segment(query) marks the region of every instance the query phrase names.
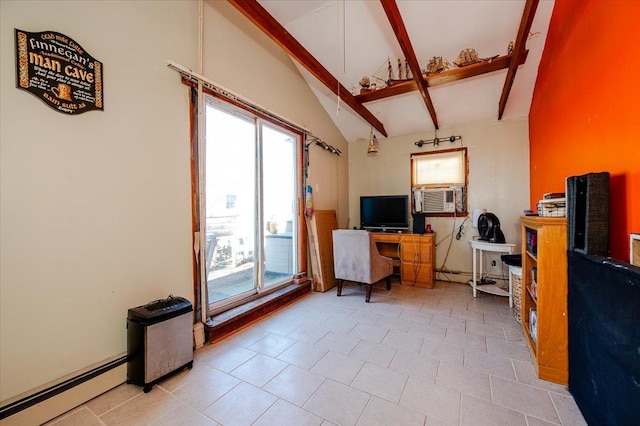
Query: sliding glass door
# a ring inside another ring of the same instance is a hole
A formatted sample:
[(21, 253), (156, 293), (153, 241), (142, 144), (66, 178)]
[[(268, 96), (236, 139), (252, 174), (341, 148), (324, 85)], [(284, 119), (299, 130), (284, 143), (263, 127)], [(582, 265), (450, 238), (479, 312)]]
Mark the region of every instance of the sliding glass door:
[(262, 126), (263, 153), (263, 174), (263, 218), (265, 225), (264, 243), (265, 277), (264, 286), (267, 287), (291, 278), (295, 271), (294, 266), (297, 262), (296, 249), (297, 224), (295, 220), (296, 216), (296, 190), (295, 179), (296, 173), (295, 138), (288, 134), (273, 128)]
[(203, 197), (204, 205), (206, 291), (210, 309), (216, 309), (278, 285), (289, 282), (297, 269), (297, 194), (299, 190), (297, 179), (298, 139), (295, 135), (248, 113), (211, 97), (207, 99), (204, 160), (201, 166), (204, 179)]

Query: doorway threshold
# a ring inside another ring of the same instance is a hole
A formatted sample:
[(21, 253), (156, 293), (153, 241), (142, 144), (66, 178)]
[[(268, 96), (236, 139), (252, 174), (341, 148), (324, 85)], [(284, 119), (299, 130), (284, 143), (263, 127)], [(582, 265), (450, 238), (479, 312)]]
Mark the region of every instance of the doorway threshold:
[(214, 343), (259, 320), (276, 310), (298, 299), (311, 291), (311, 283), (309, 281), (299, 284), (292, 284), (259, 298), (223, 312), (212, 316), (205, 326), (205, 331), (208, 343)]

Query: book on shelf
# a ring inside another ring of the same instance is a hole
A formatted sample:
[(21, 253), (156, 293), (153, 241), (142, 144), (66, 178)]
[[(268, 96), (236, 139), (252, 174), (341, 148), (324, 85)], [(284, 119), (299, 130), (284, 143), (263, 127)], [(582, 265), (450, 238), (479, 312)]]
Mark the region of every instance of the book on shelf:
[(533, 342), (536, 343), (537, 341), (537, 312), (535, 309), (531, 308), (529, 314), (529, 333)]
[(527, 229), (526, 236), (526, 247), (527, 251), (534, 255), (534, 256), (537, 255), (537, 232), (529, 229)]
[(530, 279), (531, 277), (530, 284), (530, 290), (531, 294), (534, 299), (537, 298), (537, 267), (531, 267), (530, 272)]

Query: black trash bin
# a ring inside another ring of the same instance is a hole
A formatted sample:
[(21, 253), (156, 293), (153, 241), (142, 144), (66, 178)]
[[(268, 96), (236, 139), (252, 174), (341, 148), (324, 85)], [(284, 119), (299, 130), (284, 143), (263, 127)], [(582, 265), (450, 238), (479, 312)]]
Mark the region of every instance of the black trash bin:
[(155, 301), (145, 305), (129, 309), (127, 319), (127, 353), (128, 357), (127, 374), (127, 383), (132, 383), (144, 387), (144, 392), (149, 392), (154, 385), (163, 378), (181, 370), (185, 368), (193, 368), (193, 311), (192, 304), (185, 298), (170, 296), (168, 298)]
[(522, 265), (522, 259), (521, 254), (509, 254), (505, 255), (501, 255), (501, 261), (510, 266), (514, 266), (521, 267)]

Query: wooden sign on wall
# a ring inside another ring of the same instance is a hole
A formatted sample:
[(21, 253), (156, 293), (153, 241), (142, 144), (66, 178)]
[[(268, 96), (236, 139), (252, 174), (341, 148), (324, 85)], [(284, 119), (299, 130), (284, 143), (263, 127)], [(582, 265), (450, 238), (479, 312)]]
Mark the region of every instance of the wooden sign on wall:
[(87, 53), (77, 42), (63, 34), (51, 31), (33, 33), (15, 29), (16, 55), (16, 87), (29, 92), (40, 99), (52, 108), (62, 113), (69, 114), (78, 114), (93, 110), (103, 110), (103, 64)]

